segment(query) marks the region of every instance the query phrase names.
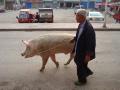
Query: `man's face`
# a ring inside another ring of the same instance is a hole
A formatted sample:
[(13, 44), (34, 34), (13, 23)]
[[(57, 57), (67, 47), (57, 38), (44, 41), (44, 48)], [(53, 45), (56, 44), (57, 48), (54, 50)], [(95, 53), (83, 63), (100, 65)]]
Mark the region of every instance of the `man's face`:
[(85, 18), (84, 16), (77, 14), (76, 15), (76, 20), (79, 24), (80, 23), (84, 22)]

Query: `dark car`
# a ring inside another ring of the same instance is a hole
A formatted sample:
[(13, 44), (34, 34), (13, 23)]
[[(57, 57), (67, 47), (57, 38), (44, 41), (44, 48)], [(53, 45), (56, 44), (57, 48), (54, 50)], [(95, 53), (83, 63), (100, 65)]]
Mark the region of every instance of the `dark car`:
[(4, 11), (6, 10), (2, 7), (0, 7), (0, 13), (6, 12)]
[(53, 9), (51, 8), (39, 8), (38, 11), (40, 17), (39, 22), (48, 22), (53, 23), (54, 20), (52, 19), (54, 18), (53, 13)]

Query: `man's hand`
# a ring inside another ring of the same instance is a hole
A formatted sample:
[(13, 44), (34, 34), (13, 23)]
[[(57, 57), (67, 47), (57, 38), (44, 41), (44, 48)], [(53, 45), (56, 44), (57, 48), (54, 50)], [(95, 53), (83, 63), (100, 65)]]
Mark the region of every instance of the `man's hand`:
[(74, 37), (71, 41), (70, 39), (70, 43), (73, 43), (74, 41)]
[(71, 54), (71, 57), (75, 57), (75, 52)]
[(88, 63), (90, 60), (90, 55), (89, 54), (85, 56), (85, 61), (83, 62)]

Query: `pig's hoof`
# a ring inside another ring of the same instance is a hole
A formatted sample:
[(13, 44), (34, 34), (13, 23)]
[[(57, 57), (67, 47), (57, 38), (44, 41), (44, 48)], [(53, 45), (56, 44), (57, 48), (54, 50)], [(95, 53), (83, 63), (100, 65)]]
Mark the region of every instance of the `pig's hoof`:
[(66, 65), (68, 65), (68, 63), (63, 64)]
[(44, 69), (40, 69), (40, 72), (44, 72)]
[(63, 65), (68, 65), (70, 63), (66, 63)]
[(59, 68), (59, 62), (57, 62), (56, 65), (57, 68)]

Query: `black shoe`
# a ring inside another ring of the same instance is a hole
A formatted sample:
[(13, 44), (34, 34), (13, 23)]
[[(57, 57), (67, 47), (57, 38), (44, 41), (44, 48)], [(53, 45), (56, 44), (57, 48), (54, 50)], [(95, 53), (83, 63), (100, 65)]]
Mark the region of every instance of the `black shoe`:
[(88, 82), (87, 81), (85, 77), (84, 79), (82, 79), (79, 81), (74, 82), (75, 85), (78, 86), (84, 85)]
[(88, 73), (87, 77), (94, 74), (93, 73), (92, 71)]
[(73, 83), (77, 86), (81, 86), (86, 84), (87, 83), (83, 83), (81, 82), (77, 81)]

